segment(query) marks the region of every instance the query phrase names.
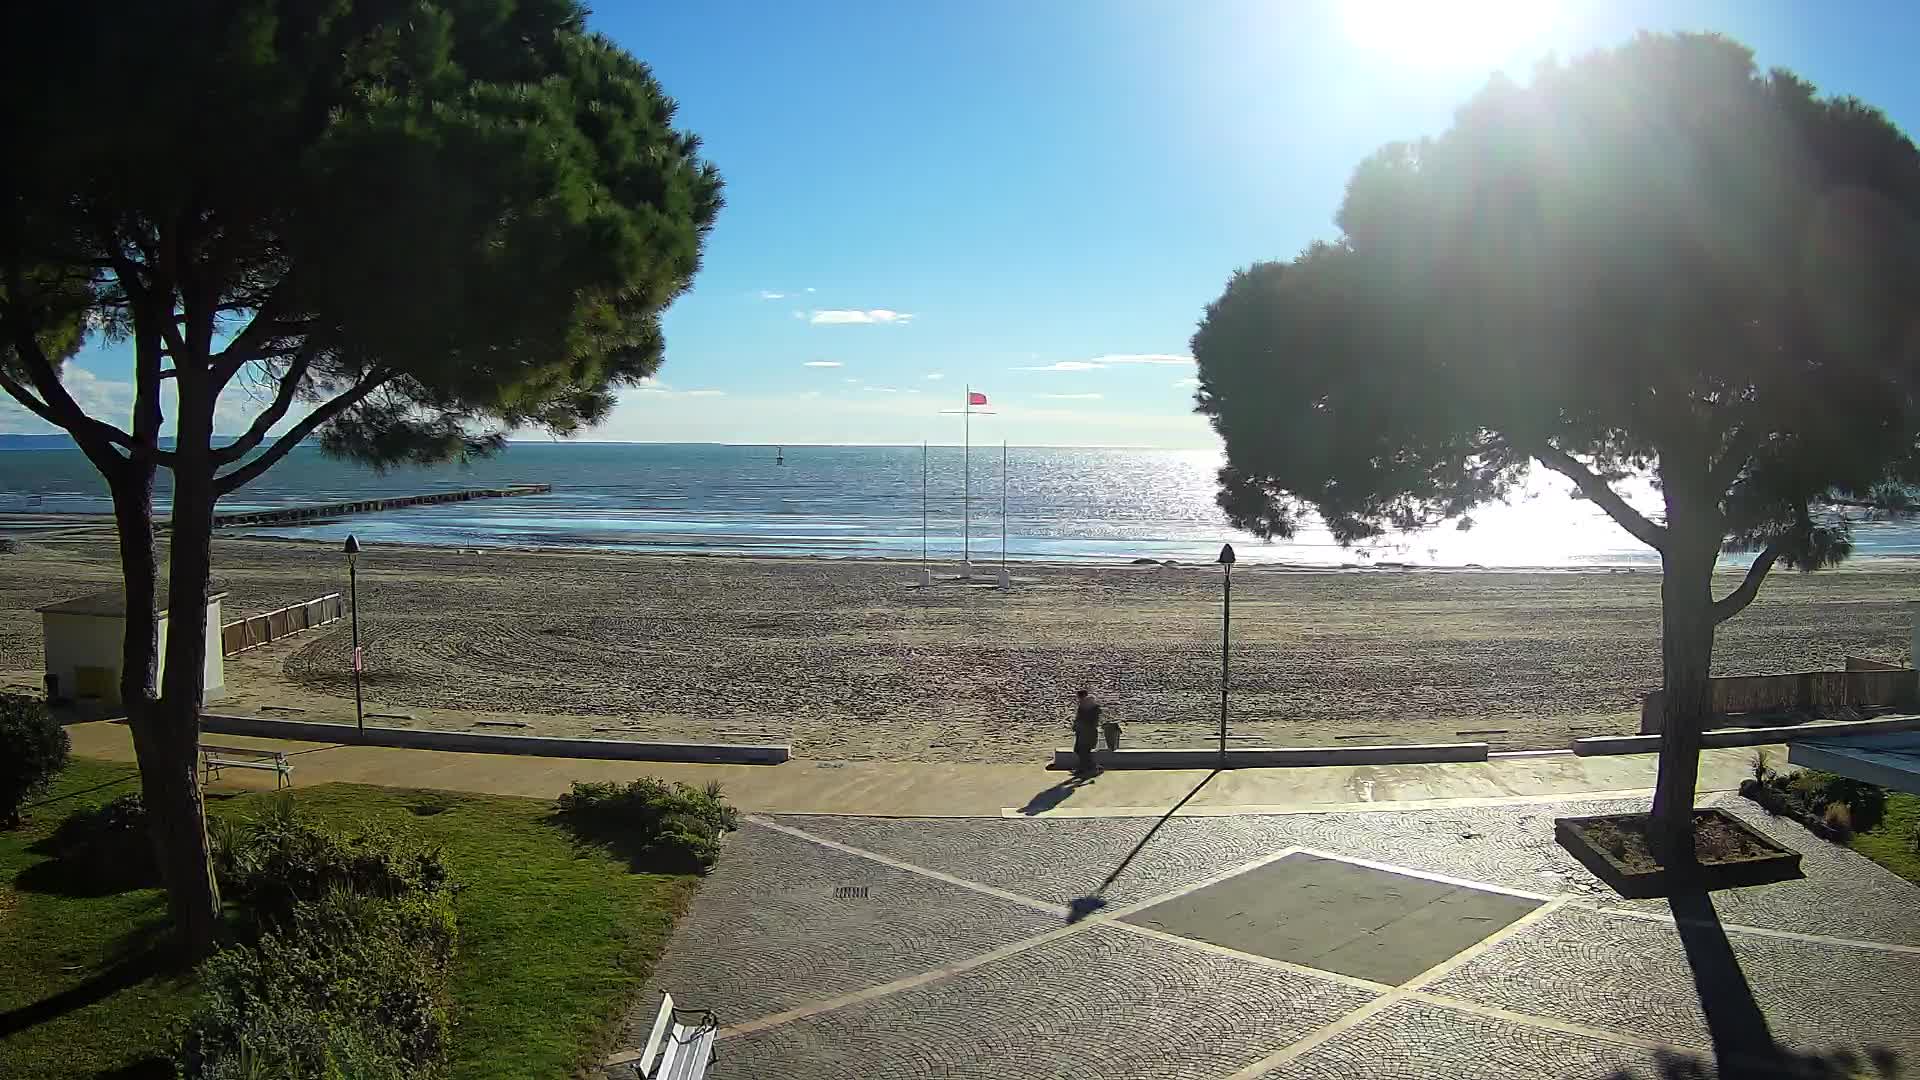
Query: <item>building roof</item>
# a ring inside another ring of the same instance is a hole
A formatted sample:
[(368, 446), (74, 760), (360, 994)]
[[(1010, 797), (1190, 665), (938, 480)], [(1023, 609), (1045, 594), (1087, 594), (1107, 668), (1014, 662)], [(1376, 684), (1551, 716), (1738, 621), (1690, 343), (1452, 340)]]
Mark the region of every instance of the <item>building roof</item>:
[[(43, 614), (55, 614), (113, 618), (124, 618), (128, 612), (124, 589), (113, 589), (38, 607), (36, 611)], [(154, 614), (164, 616), (170, 606), (167, 587), (162, 582), (155, 592)], [(225, 590), (210, 587), (208, 595), (209, 603), (228, 595)]]

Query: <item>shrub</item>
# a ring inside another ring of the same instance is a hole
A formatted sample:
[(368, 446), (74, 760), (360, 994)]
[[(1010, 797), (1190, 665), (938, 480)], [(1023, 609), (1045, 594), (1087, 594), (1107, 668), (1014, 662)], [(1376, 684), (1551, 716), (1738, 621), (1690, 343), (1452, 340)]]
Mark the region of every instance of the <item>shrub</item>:
[(191, 1080), (328, 1077), (386, 1080), (440, 1075), (444, 1069), (450, 1025), (449, 980), (456, 936), (450, 892), (393, 898), (363, 896), (338, 888), (316, 902), (299, 902), (287, 924), (263, 934), (255, 944), (222, 950), (201, 967), (202, 999), (188, 1023), (177, 1059), (181, 1074)]
[(642, 777), (625, 785), (609, 782), (577, 782), (557, 800), (560, 819), (586, 836), (627, 848), (636, 862), (663, 869), (710, 869), (718, 859), (721, 835), (738, 827), (738, 811), (727, 803), (717, 782), (701, 788)]
[(1847, 806), (1853, 826), (1860, 831), (1870, 831), (1884, 816), (1887, 798), (1886, 790), (1879, 786), (1836, 774), (1814, 770), (1804, 770), (1787, 781), (1790, 790), (1812, 814), (1824, 815), (1830, 805), (1841, 804)]
[(44, 792), (52, 780), (66, 764), (70, 744), (67, 733), (41, 702), (33, 698), (17, 695), (0, 695), (0, 827), (11, 828), (20, 824), (20, 809), (27, 800)]
[(260, 816), (243, 825), (222, 824), (212, 830), (216, 867), (225, 891), (252, 911), (256, 939), (216, 954), (200, 970), (204, 993), (180, 1044), (176, 1064), (189, 1080), (328, 1077), (380, 1080), (438, 1076), (444, 1069), (450, 1018), (449, 978), (457, 940), (453, 887), (440, 852), (403, 833), (372, 828), (343, 836), (301, 822), (290, 797), (281, 797)]
[(395, 899), (417, 894), (435, 895), (452, 889), (442, 850), (426, 845), (407, 833), (372, 826), (350, 836), (333, 833), (299, 821), (290, 796), (275, 799), (268, 811), (244, 827), (221, 829), (213, 835), (216, 873), (220, 876), (223, 893), (247, 905), (261, 930), (286, 924), (297, 904), (317, 902), (337, 890), (360, 896)]
[(74, 882), (97, 890), (117, 890), (157, 884), (158, 870), (148, 829), (148, 816), (138, 792), (121, 795), (105, 805), (78, 810), (68, 815), (45, 843), (45, 848), (61, 864), (60, 871)]
[(1837, 840), (1843, 842), (1852, 837), (1855, 830), (1851, 809), (1847, 803), (1833, 802), (1826, 805), (1821, 818)]

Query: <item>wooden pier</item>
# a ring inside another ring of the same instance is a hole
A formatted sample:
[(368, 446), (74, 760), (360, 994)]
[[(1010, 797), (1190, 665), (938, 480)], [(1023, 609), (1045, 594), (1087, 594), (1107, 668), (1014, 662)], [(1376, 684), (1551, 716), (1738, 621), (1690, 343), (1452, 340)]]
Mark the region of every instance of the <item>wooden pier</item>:
[(419, 506), (461, 502), (484, 499), (550, 494), (551, 484), (514, 485), (500, 488), (465, 489), (408, 496), (379, 498), (215, 515), (213, 525), (218, 528), (281, 524), (338, 517), (351, 514), (375, 512)]

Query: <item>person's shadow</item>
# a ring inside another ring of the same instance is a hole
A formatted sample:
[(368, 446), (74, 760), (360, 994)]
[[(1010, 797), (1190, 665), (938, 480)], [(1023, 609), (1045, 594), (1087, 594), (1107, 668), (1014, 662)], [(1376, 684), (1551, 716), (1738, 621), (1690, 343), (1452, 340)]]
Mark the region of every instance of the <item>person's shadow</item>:
[(1036, 816), (1058, 807), (1069, 799), (1081, 787), (1092, 781), (1089, 777), (1073, 776), (1037, 793), (1017, 811), (1024, 816)]
[[(1844, 1050), (1807, 1054), (1778, 1045), (1707, 893), (1693, 892), (1668, 898), (1693, 977), (1697, 996), (1708, 1026), (1713, 1049), (1711, 1062), (1694, 1055), (1663, 1053), (1656, 1058), (1659, 1080), (1864, 1080), (1892, 1080), (1902, 1075), (1897, 1055), (1882, 1047), (1869, 1047), (1860, 1053)], [(1622, 1070), (1609, 1080), (1641, 1080), (1635, 1073)]]

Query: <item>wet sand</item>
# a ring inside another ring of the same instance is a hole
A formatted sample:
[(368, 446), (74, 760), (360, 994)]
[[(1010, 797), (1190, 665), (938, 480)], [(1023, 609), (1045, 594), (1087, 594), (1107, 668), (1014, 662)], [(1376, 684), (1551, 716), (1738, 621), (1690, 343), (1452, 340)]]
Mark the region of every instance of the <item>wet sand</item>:
[[(1072, 688), (1093, 687), (1134, 745), (1212, 745), (1220, 713), (1220, 573), (1218, 567), (1079, 567), (1018, 565), (1012, 592), (947, 583), (916, 589), (917, 566), (878, 562), (390, 548), (361, 556), (361, 632), (368, 665), (365, 692), (374, 723), (582, 736), (792, 742), (796, 756), (820, 759), (1031, 761), (1063, 742)], [(1499, 749), (1563, 747), (1575, 736), (1635, 730), (1639, 695), (1659, 684), (1658, 573), (1302, 572), (1241, 566), (1234, 575), (1231, 734), (1246, 745), (1322, 745), (1484, 739)], [(1716, 675), (1837, 667), (1847, 653), (1904, 661), (1910, 628), (1904, 602), (1920, 595), (1920, 570), (1882, 563), (1875, 568), (1772, 576), (1755, 605), (1720, 630)], [(0, 559), (0, 684), (38, 689), (41, 640), (35, 606), (118, 585), (111, 539), (28, 540)], [(343, 622), (228, 659), (227, 712), (352, 720), (349, 627)], [(344, 559), (328, 545), (223, 539), (214, 548), (229, 620), (347, 587)]]

